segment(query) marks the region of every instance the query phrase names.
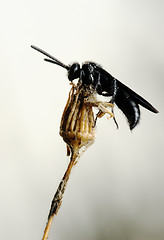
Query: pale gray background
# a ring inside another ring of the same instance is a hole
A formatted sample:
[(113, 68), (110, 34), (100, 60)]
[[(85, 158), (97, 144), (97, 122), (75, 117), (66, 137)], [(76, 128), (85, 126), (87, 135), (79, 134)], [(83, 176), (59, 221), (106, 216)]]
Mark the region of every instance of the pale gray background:
[(164, 0), (103, 0), (37, 1), (33, 0), (23, 1), (18, 0), (12, 1), (5, 0), (1, 5), (0, 22), (1, 26), (0, 49), (1, 54), (0, 61), (0, 203), (0, 239), (37, 240), (42, 238), (52, 197), (67, 166), (68, 162), (65, 145), (59, 134), (60, 119), (65, 105), (70, 87), (65, 70), (61, 68), (43, 61), (43, 56), (30, 48), (31, 44), (37, 45), (58, 58), (66, 64), (76, 61), (82, 62), (88, 60), (92, 60), (102, 64), (104, 68), (127, 85), (143, 96), (159, 109), (160, 114), (156, 115), (142, 108), (141, 124), (131, 133), (128, 127), (126, 120), (120, 111), (116, 109), (116, 116), (120, 127), (119, 131), (112, 120), (107, 120), (106, 116), (98, 121), (96, 142), (84, 154), (72, 173), (64, 198), (62, 206), (53, 224), (49, 239), (65, 240), (70, 239), (81, 239), (143, 240), (164, 240), (164, 148), (163, 144), (164, 116), (163, 112), (164, 106), (164, 71), (163, 67), (164, 59)]

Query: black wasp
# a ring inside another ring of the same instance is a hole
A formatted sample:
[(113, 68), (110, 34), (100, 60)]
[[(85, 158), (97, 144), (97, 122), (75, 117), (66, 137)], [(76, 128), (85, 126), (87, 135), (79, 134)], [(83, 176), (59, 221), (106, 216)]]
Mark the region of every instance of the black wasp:
[(79, 63), (74, 63), (71, 65), (66, 65), (46, 52), (35, 46), (30, 46), (34, 49), (40, 52), (51, 59), (44, 59), (44, 60), (58, 65), (64, 68), (68, 71), (68, 78), (71, 82), (75, 79), (80, 79), (83, 85), (87, 87), (91, 86), (97, 94), (108, 97), (111, 96), (110, 103), (114, 103), (118, 106), (128, 119), (130, 129), (132, 130), (138, 123), (140, 118), (140, 111), (139, 104), (154, 113), (158, 113), (158, 111), (147, 101), (128, 87), (115, 78), (106, 71), (99, 65), (93, 62), (86, 62), (80, 67)]

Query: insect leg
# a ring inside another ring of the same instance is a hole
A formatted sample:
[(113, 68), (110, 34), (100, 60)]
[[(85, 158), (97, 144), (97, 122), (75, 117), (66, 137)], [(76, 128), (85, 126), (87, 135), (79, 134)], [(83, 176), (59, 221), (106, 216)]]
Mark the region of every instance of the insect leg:
[(102, 117), (106, 114), (104, 113), (100, 110), (99, 111), (96, 115), (94, 123), (94, 128), (96, 125), (97, 119)]
[[(116, 126), (118, 130), (119, 126), (115, 117), (115, 114), (113, 117), (113, 119), (116, 125)], [(112, 107), (112, 113), (114, 114), (114, 109)]]

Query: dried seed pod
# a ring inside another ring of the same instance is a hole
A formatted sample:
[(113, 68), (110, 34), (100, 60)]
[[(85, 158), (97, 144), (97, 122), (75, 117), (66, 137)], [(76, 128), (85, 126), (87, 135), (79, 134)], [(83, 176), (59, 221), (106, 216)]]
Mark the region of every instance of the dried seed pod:
[(88, 104), (85, 104), (86, 92), (85, 90), (84, 92), (84, 87), (80, 85), (76, 86), (76, 87), (73, 85), (69, 94), (68, 100), (63, 113), (61, 121), (60, 130), (60, 134), (63, 138), (67, 145), (71, 151), (72, 155), (74, 158), (78, 158), (80, 155), (86, 148), (87, 147), (94, 142), (95, 136), (94, 120), (94, 116), (92, 108), (92, 105)]

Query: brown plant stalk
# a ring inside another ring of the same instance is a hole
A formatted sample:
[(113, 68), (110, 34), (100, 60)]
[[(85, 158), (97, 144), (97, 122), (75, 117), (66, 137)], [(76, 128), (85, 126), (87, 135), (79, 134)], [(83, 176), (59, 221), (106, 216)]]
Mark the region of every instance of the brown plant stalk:
[(74, 166), (76, 159), (71, 157), (70, 162), (64, 175), (60, 183), (52, 201), (51, 207), (50, 210), (48, 217), (48, 220), (45, 229), (44, 234), (42, 240), (47, 240), (48, 238), (48, 236), (54, 215), (57, 215), (57, 213), (61, 205), (63, 196), (71, 171), (73, 166)]

